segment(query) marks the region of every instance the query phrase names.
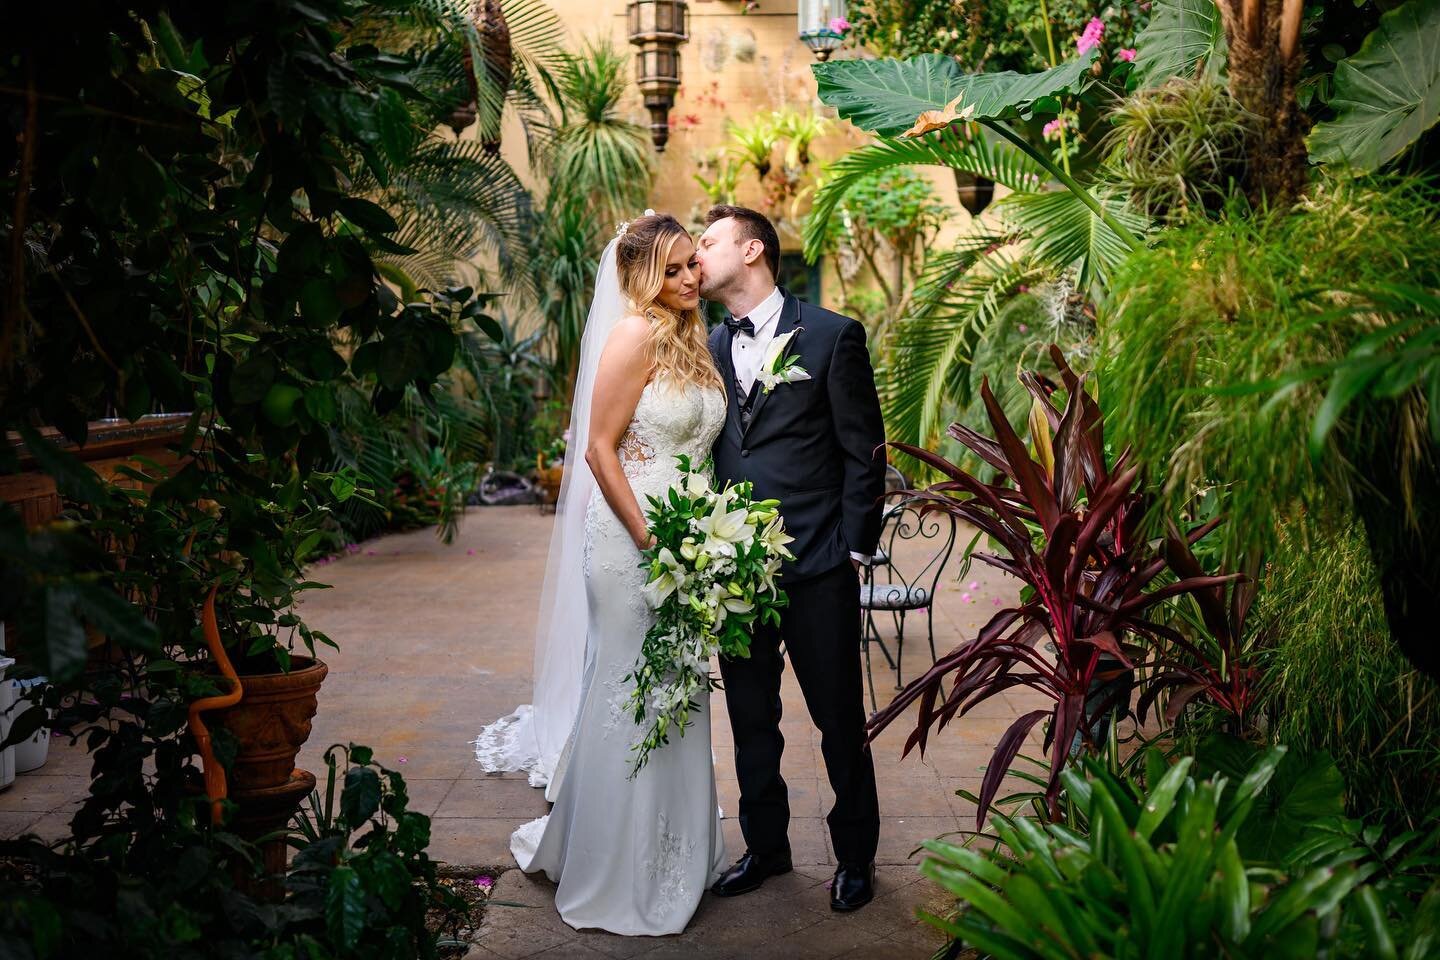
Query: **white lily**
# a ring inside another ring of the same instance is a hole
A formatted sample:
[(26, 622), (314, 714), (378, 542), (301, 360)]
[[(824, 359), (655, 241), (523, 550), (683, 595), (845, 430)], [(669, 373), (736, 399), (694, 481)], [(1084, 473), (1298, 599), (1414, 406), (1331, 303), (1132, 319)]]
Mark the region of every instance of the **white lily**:
[(764, 544), (769, 555), (781, 557), (788, 559), (794, 559), (793, 555), (786, 546), (789, 542), (793, 542), (794, 538), (788, 535), (785, 530), (782, 518), (776, 516), (767, 522), (760, 535), (760, 539)]
[(800, 365), (796, 357), (786, 358), (785, 352), (791, 341), (802, 328), (796, 328), (781, 336), (773, 338), (765, 349), (757, 379), (767, 395), (779, 384), (796, 382), (812, 379), (809, 373)]
[(748, 509), (727, 510), (720, 507), (699, 522), (700, 531), (704, 537), (702, 551), (713, 556), (735, 556), (735, 543), (748, 540), (755, 534), (755, 527), (748, 522)]
[(652, 564), (652, 578), (642, 587), (647, 599), (652, 608), (658, 608), (669, 595), (678, 591), (683, 593), (689, 584), (690, 578), (684, 566), (668, 548), (662, 548)]

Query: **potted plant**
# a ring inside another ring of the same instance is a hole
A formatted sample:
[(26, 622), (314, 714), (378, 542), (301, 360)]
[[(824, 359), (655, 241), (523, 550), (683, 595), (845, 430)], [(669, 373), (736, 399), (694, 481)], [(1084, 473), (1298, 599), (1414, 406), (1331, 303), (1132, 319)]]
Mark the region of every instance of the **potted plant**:
[(558, 501), (559, 493), (563, 480), (564, 464), (569, 438), (568, 428), (561, 436), (555, 438), (537, 454), (537, 480), (542, 492), (542, 506), (553, 510)]

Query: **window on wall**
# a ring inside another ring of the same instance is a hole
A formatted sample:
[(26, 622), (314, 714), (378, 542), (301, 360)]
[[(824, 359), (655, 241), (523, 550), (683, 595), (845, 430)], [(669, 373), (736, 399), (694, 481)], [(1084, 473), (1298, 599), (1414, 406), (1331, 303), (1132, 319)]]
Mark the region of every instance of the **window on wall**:
[[(779, 284), (800, 300), (816, 305), (820, 305), (821, 289), (821, 271), (819, 265), (808, 264), (800, 252), (781, 253)], [(712, 328), (723, 321), (726, 311), (719, 302), (703, 301), (704, 316), (708, 327)]]

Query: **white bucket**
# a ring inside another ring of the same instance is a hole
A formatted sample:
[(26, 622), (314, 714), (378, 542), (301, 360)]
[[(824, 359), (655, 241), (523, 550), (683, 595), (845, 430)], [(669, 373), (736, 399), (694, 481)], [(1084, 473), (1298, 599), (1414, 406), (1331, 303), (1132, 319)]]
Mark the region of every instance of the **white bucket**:
[[(0, 679), (0, 742), (7, 738), (15, 713), (12, 709), (15, 702), (15, 686), (8, 680)], [(15, 752), (13, 746), (0, 750), (0, 788), (8, 787), (15, 778)], [(14, 658), (0, 657), (0, 678), (15, 662)]]
[[(39, 729), (26, 741), (14, 745), (14, 769), (17, 774), (37, 769), (47, 761), (50, 738), (50, 729), (48, 725)], [(13, 688), (13, 698), (18, 705), (16, 715), (29, 707), (25, 702), (27, 697), (38, 691), (42, 691), (48, 680), (43, 676), (29, 679), (10, 681), (9, 685)]]

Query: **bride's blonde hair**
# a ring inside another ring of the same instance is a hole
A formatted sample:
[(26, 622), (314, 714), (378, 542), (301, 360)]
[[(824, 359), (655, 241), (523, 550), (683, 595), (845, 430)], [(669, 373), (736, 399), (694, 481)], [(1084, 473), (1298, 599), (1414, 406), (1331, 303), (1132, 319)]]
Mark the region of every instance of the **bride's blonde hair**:
[(632, 308), (650, 321), (650, 333), (646, 343), (646, 352), (652, 363), (656, 380), (663, 377), (676, 383), (723, 388), (723, 383), (707, 345), (705, 325), (697, 308), (676, 312), (656, 300), (664, 285), (667, 262), (676, 242), (688, 233), (675, 217), (664, 214), (648, 214), (630, 222), (620, 236), (616, 251), (618, 274), (621, 288)]

